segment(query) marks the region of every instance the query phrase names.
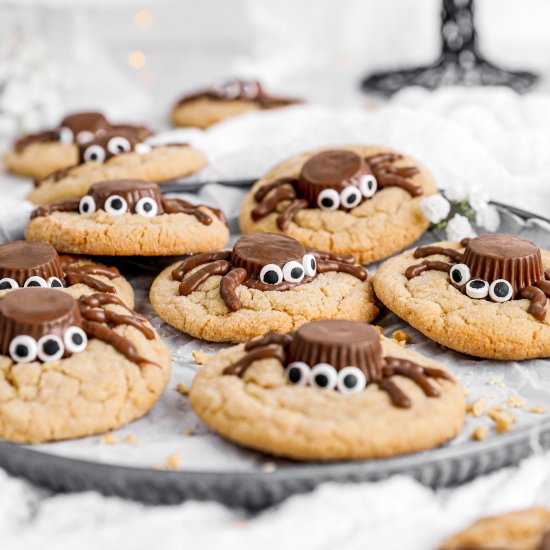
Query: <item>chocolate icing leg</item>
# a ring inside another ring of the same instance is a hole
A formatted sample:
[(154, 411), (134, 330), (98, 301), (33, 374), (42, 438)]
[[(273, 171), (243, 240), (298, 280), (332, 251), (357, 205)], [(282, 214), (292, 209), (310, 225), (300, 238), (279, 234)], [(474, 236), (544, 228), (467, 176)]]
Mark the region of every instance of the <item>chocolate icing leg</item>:
[(266, 197), (252, 210), (251, 215), (252, 219), (256, 221), (264, 217), (270, 213), (276, 210), (278, 204), (283, 201), (288, 200), (294, 200), (296, 197), (296, 193), (294, 189), (289, 187), (281, 187), (276, 189), (273, 193)]
[(419, 247), (415, 250), (414, 255), (415, 258), (424, 258), (433, 255), (438, 255), (436, 254), (444, 255), (459, 263), (463, 255), (463, 253), (453, 249), (435, 246), (428, 245), (428, 246)]
[(362, 281), (366, 280), (368, 276), (367, 270), (362, 266), (356, 265), (352, 265), (335, 261), (329, 260), (319, 260), (317, 263), (317, 269), (318, 273), (322, 273), (331, 271), (347, 273), (354, 276)]
[(410, 408), (412, 404), (408, 397), (393, 381), (388, 378), (384, 378), (378, 382), (379, 388), (387, 392), (393, 405), (400, 408)]
[(261, 347), (263, 347), (274, 344), (282, 346), (284, 348), (288, 347), (292, 341), (292, 333), (282, 334), (271, 331), (262, 337), (249, 341), (245, 346), (245, 350), (248, 351)]
[(212, 222), (212, 218), (206, 213), (199, 209), (199, 207), (181, 199), (164, 199), (162, 201), (164, 210), (169, 214), (180, 213), (191, 215), (196, 217), (198, 221), (205, 225), (210, 225)]
[(342, 263), (355, 265), (356, 261), (354, 256), (350, 254), (340, 254), (321, 251), (317, 249), (310, 247), (305, 247), (306, 252), (313, 254), (317, 259), (324, 260), (331, 260), (336, 261)]
[(235, 268), (225, 275), (222, 278), (220, 285), (220, 295), (229, 310), (234, 311), (241, 309), (242, 304), (235, 291), (235, 289), (247, 279), (248, 275), (246, 270), (242, 268)]
[(415, 185), (408, 181), (404, 178), (398, 175), (389, 173), (390, 174), (386, 174), (382, 173), (380, 177), (377, 177), (377, 180), (379, 187), (383, 188), (392, 186), (399, 187), (407, 191), (410, 195), (414, 197), (419, 196), (423, 194), (423, 189), (420, 187)]
[(209, 264), (198, 270), (189, 276), (180, 283), (179, 288), (180, 295), (187, 296), (193, 292), (210, 277), (214, 275), (224, 275), (228, 273), (230, 269), (230, 265), (228, 261), (224, 260), (219, 260)]
[(172, 279), (181, 281), (186, 274), (198, 266), (219, 260), (228, 260), (231, 255), (231, 251), (218, 251), (218, 252), (198, 254), (186, 258), (177, 268), (172, 271)]
[(546, 293), (541, 286), (542, 285), (550, 286), (549, 282), (543, 281), (539, 281), (536, 286), (529, 286), (520, 290), (520, 297), (531, 301), (528, 311), (537, 320), (541, 321), (545, 318), (546, 312), (547, 294), (550, 294), (550, 289), (549, 287)]
[(263, 359), (271, 358), (278, 359), (283, 364), (285, 363), (286, 355), (285, 351), (278, 347), (260, 347), (262, 348), (257, 348), (249, 352), (238, 361), (232, 365), (225, 368), (223, 372), (226, 375), (233, 375), (242, 376), (244, 373), (253, 362)]
[(299, 211), (308, 207), (309, 205), (308, 201), (304, 199), (295, 199), (287, 206), (283, 210), (278, 216), (276, 222), (278, 228), (282, 231), (286, 230), (288, 226), (295, 216)]
[(444, 262), (436, 261), (425, 261), (418, 264), (408, 267), (405, 273), (406, 278), (410, 280), (415, 277), (426, 271), (431, 270), (441, 271), (448, 273), (453, 265)]
[(292, 185), (293, 187), (297, 184), (297, 180), (294, 178), (284, 177), (286, 178), (281, 178), (260, 187), (253, 197), (256, 202), (262, 202), (265, 197), (274, 189), (278, 188), (284, 185)]

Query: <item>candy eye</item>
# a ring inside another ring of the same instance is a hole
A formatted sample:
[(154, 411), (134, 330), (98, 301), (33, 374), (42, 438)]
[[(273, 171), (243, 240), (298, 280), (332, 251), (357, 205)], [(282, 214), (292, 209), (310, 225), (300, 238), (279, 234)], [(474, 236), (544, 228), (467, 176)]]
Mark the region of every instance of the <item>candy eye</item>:
[(4, 279), (0, 279), (0, 291), (5, 290), (13, 289), (19, 287), (19, 284), (14, 279), (10, 278), (2, 278)]
[(306, 254), (303, 258), (302, 263), (304, 270), (306, 276), (312, 277), (316, 275), (317, 263), (315, 256), (312, 254)]
[(107, 213), (112, 216), (121, 216), (127, 212), (127, 204), (126, 200), (122, 197), (116, 194), (110, 196), (105, 202), (104, 208)]
[(243, 82), (241, 89), (241, 97), (248, 99), (252, 99), (258, 96), (259, 92), (259, 85), (255, 82)]
[(341, 191), (340, 196), (341, 204), (345, 207), (350, 209), (355, 207), (361, 202), (362, 198), (360, 191), (357, 187), (351, 185), (346, 187)]
[(45, 279), (39, 276), (31, 276), (25, 281), (24, 286), (25, 287), (47, 287), (48, 285)]
[(353, 393), (357, 393), (363, 391), (366, 386), (366, 378), (364, 373), (359, 368), (352, 366), (347, 366), (338, 372), (337, 390), (344, 394)]
[(261, 269), (260, 276), (260, 280), (267, 284), (273, 285), (277, 285), (281, 283), (283, 279), (283, 273), (280, 267), (275, 264), (268, 264)]
[(89, 142), (93, 140), (94, 136), (93, 132), (87, 131), (80, 131), (76, 136), (76, 141), (80, 144), (84, 144)]
[(489, 295), (492, 301), (502, 303), (510, 300), (513, 296), (513, 288), (511, 284), (507, 281), (503, 279), (499, 279), (492, 282), (489, 288)]
[(80, 214), (84, 215), (89, 214), (93, 214), (96, 210), (96, 206), (95, 201), (92, 196), (86, 195), (80, 200), (79, 205), (79, 210)]
[(107, 145), (107, 149), (111, 154), (116, 155), (123, 153), (130, 152), (132, 148), (130, 143), (127, 139), (123, 137), (118, 136), (110, 139)]
[(308, 384), (310, 380), (311, 373), (311, 369), (306, 363), (302, 362), (293, 362), (286, 367), (285, 372), (287, 378), (290, 383), (297, 385), (304, 386)]
[(338, 375), (335, 368), (328, 364), (324, 363), (319, 363), (312, 368), (311, 375), (311, 384), (322, 389), (331, 390), (335, 388), (338, 380)]
[(37, 356), (41, 361), (46, 362), (56, 361), (62, 358), (65, 350), (62, 339), (55, 335), (45, 335), (38, 340), (37, 345)]
[(83, 154), (83, 159), (85, 163), (92, 162), (104, 162), (106, 154), (104, 149), (98, 145), (91, 145), (86, 148)]
[(470, 271), (467, 265), (463, 264), (455, 264), (450, 270), (449, 274), (452, 281), (456, 284), (461, 286), (465, 284), (470, 280), (471, 276)]
[(359, 179), (359, 188), (363, 196), (367, 198), (371, 198), (376, 192), (378, 187), (376, 178), (372, 175), (362, 175)]
[(489, 285), (486, 281), (479, 279), (473, 279), (467, 283), (466, 288), (466, 293), (470, 298), (477, 299), (482, 299), (487, 297), (489, 292)]
[(63, 288), (63, 284), (61, 280), (57, 277), (53, 276), (48, 279), (47, 283), (50, 288)]
[(137, 143), (134, 148), (134, 152), (141, 155), (142, 154), (147, 154), (151, 152), (152, 148), (149, 144), (145, 143)]
[(157, 203), (153, 198), (147, 197), (142, 197), (137, 203), (135, 208), (135, 212), (142, 216), (149, 217), (153, 217), (157, 215), (158, 211), (158, 207)]
[(31, 336), (23, 335), (19, 335), (12, 340), (9, 346), (9, 355), (16, 363), (28, 363), (34, 361), (37, 355), (37, 342)]
[(58, 137), (59, 135), (59, 141), (64, 144), (72, 144), (74, 141), (74, 135), (71, 129), (67, 127), (61, 127), (59, 130)]
[(78, 353), (83, 351), (87, 348), (88, 339), (86, 334), (81, 328), (76, 326), (72, 326), (67, 329), (64, 334), (64, 343), (67, 350), (71, 353)]
[(339, 209), (340, 204), (340, 196), (336, 190), (332, 189), (324, 189), (318, 196), (317, 202), (319, 207), (323, 210), (331, 211)]
[(304, 277), (304, 269), (301, 263), (297, 261), (290, 261), (285, 264), (282, 271), (284, 280), (288, 282), (299, 283)]
[(224, 82), (218, 85), (214, 86), (214, 92), (216, 93), (221, 97), (227, 99), (234, 99), (238, 97), (241, 91), (239, 83), (235, 81), (227, 81), (229, 82)]

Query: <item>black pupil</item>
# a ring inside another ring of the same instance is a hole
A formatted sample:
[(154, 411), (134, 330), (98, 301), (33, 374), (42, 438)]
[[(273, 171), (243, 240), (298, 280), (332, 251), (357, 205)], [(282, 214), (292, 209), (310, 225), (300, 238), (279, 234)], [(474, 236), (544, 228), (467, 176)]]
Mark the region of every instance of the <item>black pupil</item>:
[(356, 201), (358, 197), (359, 196), (355, 193), (351, 193), (348, 197), (347, 201), (349, 205), (350, 204)]
[(482, 280), (474, 280), (470, 282), (470, 286), (473, 288), (478, 289), (482, 288), (485, 286), (485, 282)]
[(0, 284), (0, 290), (12, 289), (12, 285), (10, 282), (6, 281), (5, 281), (1, 283)]
[(97, 160), (98, 158), (98, 154), (96, 152), (92, 152), (90, 156), (91, 160)]
[(316, 266), (316, 262), (314, 258), (312, 258), (311, 261), (311, 269), (314, 270), (315, 270)]
[(111, 201), (111, 207), (116, 210), (118, 210), (122, 209), (123, 205), (122, 200), (118, 198), (116, 198)]
[(459, 269), (455, 269), (452, 273), (452, 278), (455, 283), (460, 283), (462, 280), (463, 279), (462, 274)]
[(290, 382), (294, 383), (298, 383), (300, 380), (302, 376), (301, 371), (300, 369), (296, 367), (292, 367), (289, 371), (288, 376)]
[(293, 279), (297, 279), (301, 277), (303, 272), (303, 271), (301, 267), (296, 267), (291, 270), (291, 276)]
[(317, 386), (321, 387), (325, 387), (327, 386), (329, 381), (327, 376), (324, 374), (317, 374), (315, 377), (315, 381)]
[(118, 144), (116, 147), (119, 152), (123, 152), (124, 150), (124, 146), (122, 144)]
[(346, 388), (354, 388), (357, 384), (357, 379), (355, 375), (351, 374), (348, 374), (344, 377), (343, 382)]
[(89, 204), (88, 202), (84, 202), (82, 208), (84, 212), (87, 212), (89, 209)]
[(273, 270), (271, 270), (264, 274), (264, 282), (268, 284), (277, 284), (279, 280), (279, 278), (277, 272)]
[(321, 204), (326, 207), (328, 208), (332, 207), (334, 203), (333, 199), (326, 197), (321, 200)]
[(27, 357), (29, 354), (29, 350), (26, 345), (20, 344), (18, 345), (17, 345), (15, 350), (18, 357)]
[(52, 340), (45, 341), (47, 342), (43, 345), (43, 351), (44, 351), (46, 355), (51, 356), (55, 355), (60, 349), (59, 343), (56, 341), (52, 339)]
[(369, 179), (367, 182), (367, 186), (369, 190), (372, 190), (373, 186), (373, 181)]
[(147, 212), (150, 212), (152, 209), (153, 208), (151, 203), (147, 202), (146, 201), (143, 205), (143, 210)]
[(39, 282), (37, 281), (32, 281), (27, 284), (27, 287), (37, 287), (41, 286)]
[(62, 285), (60, 281), (56, 279), (53, 279), (51, 283), (51, 287), (62, 287)]
[(84, 340), (83, 339), (82, 335), (80, 333), (76, 333), (72, 335), (71, 339), (73, 343), (74, 344), (78, 346), (82, 344)]
[(502, 298), (507, 296), (509, 292), (509, 288), (507, 284), (503, 282), (500, 282), (495, 285), (493, 290), (495, 295)]

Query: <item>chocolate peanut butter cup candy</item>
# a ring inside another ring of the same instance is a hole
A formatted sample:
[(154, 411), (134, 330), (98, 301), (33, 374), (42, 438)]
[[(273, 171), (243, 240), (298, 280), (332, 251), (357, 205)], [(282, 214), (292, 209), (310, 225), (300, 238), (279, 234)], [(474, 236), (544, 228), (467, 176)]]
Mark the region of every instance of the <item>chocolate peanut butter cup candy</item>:
[(80, 112), (68, 115), (62, 120), (58, 130), (59, 136), (59, 140), (65, 143), (84, 143), (93, 139), (96, 133), (109, 129), (109, 123), (104, 115), (99, 112)]

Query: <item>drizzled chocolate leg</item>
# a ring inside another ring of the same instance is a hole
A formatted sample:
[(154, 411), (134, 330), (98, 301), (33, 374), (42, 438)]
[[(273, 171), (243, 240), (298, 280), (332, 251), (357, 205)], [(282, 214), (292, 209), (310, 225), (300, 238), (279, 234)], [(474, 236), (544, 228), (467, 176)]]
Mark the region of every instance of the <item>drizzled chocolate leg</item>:
[(55, 212), (79, 212), (79, 205), (80, 201), (78, 199), (74, 199), (39, 207), (34, 210), (31, 214), (30, 218), (33, 219), (37, 217), (45, 217)]
[(245, 354), (240, 360), (224, 369), (223, 374), (226, 375), (233, 375), (242, 376), (244, 373), (253, 362), (263, 359), (272, 358), (278, 359), (283, 364), (285, 363), (286, 355), (285, 351), (279, 347), (259, 347)]
[(210, 277), (214, 275), (224, 275), (228, 273), (230, 269), (230, 265), (228, 261), (220, 260), (211, 263), (196, 271), (181, 282), (179, 286), (179, 295), (186, 296), (193, 292)]
[(436, 254), (444, 255), (457, 262), (461, 260), (463, 253), (453, 249), (435, 246), (428, 245), (428, 246), (419, 247), (415, 250), (414, 255), (415, 258), (424, 258), (433, 255), (438, 255)]
[[(542, 321), (545, 317), (546, 313), (547, 295), (550, 295), (550, 282), (544, 281), (539, 281), (536, 286), (529, 286), (521, 289), (519, 293), (522, 298), (530, 300), (530, 303), (528, 311), (535, 319)], [(548, 287), (545, 293), (544, 286), (540, 285), (545, 285)]]
[(386, 365), (383, 369), (384, 376), (388, 377), (396, 375), (400, 375), (408, 378), (414, 381), (422, 390), (426, 396), (433, 397), (439, 397), (440, 393), (438, 389), (431, 384), (426, 376), (424, 375), (422, 367), (411, 362), (394, 358), (386, 358)]
[(248, 275), (247, 271), (243, 268), (235, 268), (225, 275), (222, 278), (220, 285), (220, 295), (228, 309), (231, 311), (236, 311), (242, 308), (242, 304), (235, 291), (237, 287), (243, 283), (247, 279)]
[(186, 274), (198, 266), (219, 260), (229, 260), (232, 251), (218, 251), (218, 252), (198, 254), (187, 258), (176, 268), (172, 272), (172, 279), (181, 281)]
[(169, 214), (182, 213), (194, 216), (200, 222), (205, 225), (210, 225), (212, 222), (212, 218), (200, 209), (201, 208), (181, 199), (163, 199), (162, 202), (165, 212)]
[(282, 334), (271, 331), (262, 337), (249, 341), (245, 346), (245, 350), (248, 351), (261, 347), (272, 345), (279, 345), (285, 348), (289, 346), (292, 341), (292, 336), (290, 333)]
[(317, 273), (323, 273), (331, 271), (347, 273), (354, 276), (362, 281), (366, 280), (368, 276), (368, 272), (363, 266), (357, 265), (352, 265), (335, 261), (329, 260), (323, 260), (319, 259), (317, 263)]
[(414, 197), (419, 196), (423, 194), (423, 189), (419, 186), (413, 184), (403, 177), (395, 174), (388, 174), (377, 177), (378, 186), (381, 188), (390, 187), (399, 187), (407, 191), (410, 195)]
[(276, 189), (273, 193), (268, 196), (253, 209), (251, 213), (252, 220), (256, 221), (264, 217), (270, 213), (276, 210), (278, 204), (283, 201), (288, 200), (294, 200), (296, 197), (296, 193), (294, 189), (289, 187), (281, 187)]
[(274, 189), (278, 188), (284, 185), (290, 185), (294, 186), (297, 184), (297, 180), (294, 178), (287, 177), (278, 179), (259, 188), (256, 192), (253, 199), (257, 202), (262, 202), (265, 197)]
[(408, 397), (393, 381), (388, 378), (384, 378), (378, 382), (378, 387), (383, 390), (387, 392), (393, 405), (400, 408), (410, 408), (412, 404)]
[(295, 199), (287, 206), (283, 210), (276, 219), (277, 227), (282, 231), (286, 230), (288, 226), (295, 216), (299, 211), (308, 207), (310, 205), (306, 199)]
[(433, 270), (440, 271), (448, 273), (450, 270), (453, 264), (437, 261), (425, 261), (418, 264), (411, 266), (409, 266), (405, 272), (405, 277), (409, 280), (419, 275), (424, 272), (429, 270)]
[(383, 163), (393, 162), (402, 158), (402, 155), (394, 153), (378, 153), (370, 156), (366, 156), (365, 159), (369, 164), (374, 165), (378, 164)]
[(317, 249), (307, 246), (303, 248), (305, 248), (306, 252), (313, 254), (318, 260), (331, 260), (336, 261), (342, 263), (355, 265), (356, 261), (354, 256), (350, 254), (340, 254), (321, 251)]
[(146, 338), (150, 340), (154, 339), (154, 331), (149, 327), (144, 324), (140, 318), (133, 316), (125, 315), (121, 315), (109, 310), (81, 308), (81, 313), (84, 319), (91, 322), (112, 324), (117, 325), (125, 325), (132, 326), (141, 332)]
[(112, 286), (89, 275), (79, 273), (71, 270), (66, 273), (65, 278), (69, 286), (80, 283), (84, 284), (89, 287), (100, 292), (105, 293), (115, 293), (116, 289)]

